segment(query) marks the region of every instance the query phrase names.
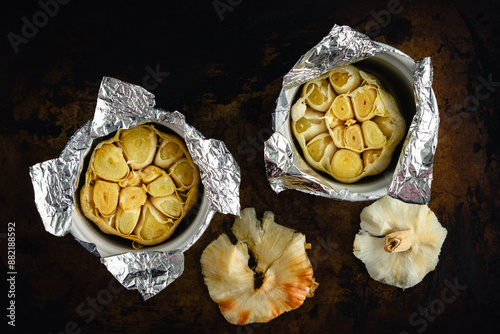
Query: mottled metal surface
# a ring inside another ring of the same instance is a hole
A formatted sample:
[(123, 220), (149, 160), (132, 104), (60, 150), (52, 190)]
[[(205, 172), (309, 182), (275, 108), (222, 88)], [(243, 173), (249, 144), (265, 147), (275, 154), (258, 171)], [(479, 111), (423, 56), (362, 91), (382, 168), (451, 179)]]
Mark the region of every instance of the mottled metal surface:
[[(55, 333), (63, 332), (100, 333), (202, 332), (213, 333), (319, 333), (328, 331), (340, 333), (445, 333), (498, 332), (500, 299), (498, 165), (500, 74), (497, 63), (500, 55), (498, 13), (494, 1), (400, 1), (400, 7), (393, 7), (394, 1), (324, 2), (278, 1), (215, 1), (150, 4), (72, 1), (52, 7), (53, 14), (43, 23), (42, 8), (37, 1), (5, 3), (2, 12), (0, 60), (0, 162), (2, 173), (0, 207), (3, 223), (0, 232), (4, 273), (7, 272), (6, 222), (16, 222), (16, 329), (23, 333)], [(282, 315), (267, 324), (251, 325), (243, 328), (227, 323), (205, 288), (199, 261), (203, 249), (223, 232), (228, 232), (235, 217), (218, 213), (195, 245), (184, 253), (185, 265), (183, 274), (154, 298), (144, 301), (138, 292), (124, 289), (100, 262), (70, 236), (57, 237), (46, 232), (36, 209), (28, 168), (38, 162), (57, 158), (72, 135), (92, 117), (102, 76), (110, 76), (145, 87), (155, 95), (156, 104), (166, 110), (183, 110), (187, 121), (207, 137), (223, 140), (241, 167), (240, 207), (255, 207), (259, 216), (267, 209), (275, 213), (277, 223), (302, 231), (313, 247), (308, 251), (320, 286), (300, 308)], [(328, 33), (334, 24), (349, 25), (363, 32), (370, 28), (373, 39), (394, 46), (415, 59), (432, 57), (433, 85), (439, 107), (440, 127), (434, 165), (430, 207), (448, 232), (437, 268), (418, 285), (404, 291), (371, 280), (362, 263), (352, 255), (352, 244), (359, 227), (359, 213), (369, 202), (342, 202), (294, 191), (273, 192), (266, 177), (263, 156), (263, 143), (272, 133), (271, 116), (286, 73), (304, 53)], [(18, 35), (17, 53), (7, 36)], [(22, 27), (36, 16), (36, 30)]]

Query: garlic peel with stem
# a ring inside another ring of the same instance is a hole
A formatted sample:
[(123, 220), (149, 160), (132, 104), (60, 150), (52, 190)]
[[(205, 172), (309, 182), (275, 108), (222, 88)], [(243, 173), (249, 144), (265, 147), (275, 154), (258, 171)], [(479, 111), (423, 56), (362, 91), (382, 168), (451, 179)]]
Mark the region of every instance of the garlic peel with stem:
[(385, 196), (363, 209), (361, 216), (360, 230), (354, 239), (353, 254), (364, 263), (370, 276), (377, 281), (405, 289), (418, 284), (430, 271), (434, 270), (439, 260), (440, 251), (448, 232), (439, 222), (435, 214), (425, 205), (409, 204), (393, 198), (389, 196)]

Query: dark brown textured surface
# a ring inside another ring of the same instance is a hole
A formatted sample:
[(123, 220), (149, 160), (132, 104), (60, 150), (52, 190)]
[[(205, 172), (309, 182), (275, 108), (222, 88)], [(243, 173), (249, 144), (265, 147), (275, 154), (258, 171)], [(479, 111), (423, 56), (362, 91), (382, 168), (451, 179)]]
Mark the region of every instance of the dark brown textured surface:
[[(16, 331), (24, 333), (140, 333), (201, 332), (230, 333), (320, 333), (326, 331), (340, 333), (446, 333), (497, 332), (500, 328), (498, 317), (500, 301), (498, 163), (500, 73), (497, 63), (500, 48), (494, 1), (404, 1), (388, 16), (381, 16), (380, 30), (373, 32), (374, 39), (388, 43), (416, 59), (431, 56), (434, 68), (434, 88), (440, 109), (441, 125), (435, 160), (431, 207), (448, 233), (437, 268), (415, 287), (404, 291), (371, 280), (363, 264), (352, 255), (352, 243), (359, 226), (359, 213), (368, 203), (339, 202), (292, 191), (275, 194), (266, 180), (262, 156), (263, 142), (270, 134), (269, 125), (283, 75), (336, 24), (376, 28), (376, 14), (384, 13), (396, 1), (322, 2), (220, 1), (233, 4), (221, 20), (211, 1), (156, 4), (125, 1), (119, 3), (71, 1), (63, 5), (15, 52), (7, 36), (11, 32), (21, 36), (25, 17), (29, 22), (42, 9), (36, 1), (2, 4), (0, 64), (0, 163), (2, 174), (0, 201), (2, 269), (6, 272), (7, 222), (16, 222)], [(228, 231), (235, 217), (216, 214), (204, 235), (186, 254), (185, 273), (156, 297), (144, 302), (137, 291), (118, 289), (112, 276), (100, 262), (68, 236), (59, 238), (46, 233), (34, 205), (28, 166), (57, 157), (72, 134), (92, 117), (101, 77), (111, 76), (149, 88), (156, 96), (157, 105), (167, 110), (178, 110), (207, 137), (223, 140), (242, 168), (241, 207), (255, 207), (260, 217), (266, 209), (275, 212), (278, 223), (300, 230), (313, 245), (309, 253), (320, 285), (313, 299), (307, 299), (301, 307), (266, 324), (237, 327), (225, 321), (203, 283), (199, 261), (203, 249), (220, 234)], [(148, 80), (149, 71), (161, 72), (157, 81)], [(10, 328), (3, 314), (2, 326)]]

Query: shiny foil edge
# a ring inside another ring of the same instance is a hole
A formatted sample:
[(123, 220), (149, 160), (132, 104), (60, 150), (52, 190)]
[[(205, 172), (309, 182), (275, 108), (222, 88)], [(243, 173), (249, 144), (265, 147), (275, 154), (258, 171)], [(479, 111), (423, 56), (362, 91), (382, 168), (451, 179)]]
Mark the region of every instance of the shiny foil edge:
[[(128, 128), (151, 121), (174, 124), (183, 130), (188, 148), (195, 162), (199, 165), (204, 187), (209, 191), (208, 197), (210, 204), (210, 208), (198, 230), (182, 248), (176, 251), (182, 253), (191, 247), (201, 236), (208, 226), (215, 212), (239, 214), (240, 207), (239, 200), (240, 168), (223, 142), (204, 138), (200, 132), (185, 122), (185, 117), (179, 111), (169, 112), (155, 107), (154, 95), (143, 88), (111, 77), (104, 77), (100, 87), (94, 117), (78, 130), (68, 141), (59, 158), (54, 159), (31, 166), (29, 172), (31, 177), (35, 195), (35, 202), (46, 231), (56, 236), (63, 236), (70, 232), (72, 224), (72, 215), (75, 209), (74, 194), (84, 158), (91, 148), (94, 139), (104, 136), (121, 128)], [(148, 251), (135, 251), (106, 258), (115, 265), (119, 262), (136, 264), (141, 259), (158, 259), (159, 263), (151, 262), (144, 263), (144, 274), (135, 276), (135, 285), (146, 300), (171, 283), (161, 282), (162, 275), (155, 279), (151, 278), (146, 269), (165, 264), (168, 260), (159, 255), (147, 257)], [(94, 255), (102, 256), (97, 252), (96, 244), (75, 238), (77, 242)], [(129, 282), (120, 280), (121, 275), (115, 275), (123, 286), (131, 286)], [(176, 279), (180, 274), (168, 276)], [(177, 257), (174, 266), (180, 265)], [(134, 258), (134, 261), (127, 261), (128, 257)], [(141, 276), (146, 281), (140, 282)], [(182, 256), (182, 272), (184, 265)]]
[(416, 62), (416, 66), (413, 77), (414, 82), (416, 105), (416, 113), (411, 123), (407, 138), (403, 146), (403, 150), (399, 158), (395, 173), (389, 191), (389, 195), (394, 198), (399, 199), (405, 202), (416, 204), (429, 204), (431, 199), (431, 185), (433, 178), (433, 162), (438, 141), (438, 135), (440, 119), (434, 94), (432, 89), (433, 75), (431, 59), (427, 57)]
[(138, 290), (145, 301), (157, 294), (182, 275), (184, 268), (184, 257), (183, 252), (179, 250), (164, 252), (152, 251), (131, 252), (114, 256), (101, 258), (101, 262), (105, 265), (108, 270), (127, 290)]
[[(315, 195), (339, 200), (354, 201), (376, 200), (381, 197), (377, 195), (369, 196), (352, 192), (345, 188), (338, 192), (314, 176), (318, 173), (311, 169), (289, 142), (280, 132), (288, 120), (291, 103), (286, 96), (286, 90), (304, 83), (327, 72), (335, 66), (346, 65), (385, 52), (393, 52), (411, 60), (409, 56), (391, 46), (375, 41), (347, 26), (341, 26), (335, 25), (328, 34), (314, 47), (301, 57), (291, 70), (284, 76), (282, 89), (276, 101), (275, 110), (272, 116), (272, 128), (276, 133), (264, 143), (264, 155), (266, 174), (272, 189), (277, 193), (287, 189), (293, 189)], [(437, 143), (436, 134), (430, 145), (432, 149), (427, 149), (424, 143), (415, 139), (420, 135), (421, 127), (415, 126), (412, 121), (413, 131), (411, 126), (390, 185), (389, 195), (411, 203), (430, 203), (430, 185), (432, 178), (432, 167), (434, 154)], [(422, 70), (425, 60), (422, 64), (418, 62), (413, 75), (415, 90), (415, 100), (417, 111), (414, 122), (421, 109), (420, 115), (430, 114), (434, 120), (437, 116), (437, 121), (427, 123), (430, 132), (437, 134), (439, 123), (439, 115), (429, 97), (429, 91), (432, 95), (432, 75)], [(411, 158), (420, 150), (425, 151), (420, 161), (415, 161)], [(415, 143), (413, 148), (407, 149), (406, 143)], [(425, 171), (421, 173), (410, 172), (412, 169)], [(404, 158), (405, 152), (408, 152), (408, 158)], [(418, 107), (423, 104), (425, 108)]]

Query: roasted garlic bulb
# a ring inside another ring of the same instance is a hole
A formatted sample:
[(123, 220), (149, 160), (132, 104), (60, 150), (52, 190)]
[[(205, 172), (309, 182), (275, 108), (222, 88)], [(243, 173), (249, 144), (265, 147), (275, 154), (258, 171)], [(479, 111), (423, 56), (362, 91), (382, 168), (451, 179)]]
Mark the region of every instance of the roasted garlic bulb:
[(365, 263), (368, 273), (374, 280), (405, 289), (418, 284), (428, 272), (434, 270), (439, 260), (440, 251), (448, 232), (439, 222), (435, 214), (425, 205), (409, 204), (393, 198), (389, 196), (385, 196), (362, 210), (361, 215), (360, 231), (355, 238), (353, 249), (354, 255)]
[[(265, 212), (262, 224), (256, 217), (255, 209), (248, 208), (241, 211), (241, 215), (235, 221), (232, 231), (238, 240), (235, 246), (225, 233), (206, 247), (201, 256), (202, 272), (211, 297), (219, 306), (221, 312), (228, 322), (239, 325), (268, 322), (283, 313), (297, 308), (302, 305), (306, 297), (312, 297), (314, 292), (318, 285), (314, 280), (312, 265), (305, 251), (311, 247), (305, 241), (304, 235), (274, 222), (274, 216), (272, 212)], [(249, 267), (249, 249), (252, 253), (257, 264), (253, 268)], [(260, 287), (257, 283), (256, 277), (261, 279)]]
[(330, 175), (338, 181), (345, 183), (353, 183), (366, 176), (379, 174), (389, 166), (394, 150), (405, 134), (405, 122), (393, 97), (383, 88), (381, 82), (374, 76), (351, 65), (334, 68), (326, 74), (306, 83), (302, 89), (301, 96), (291, 109), (292, 130), (301, 148), (307, 162), (313, 167)]
[(196, 202), (200, 178), (198, 168), (193, 162), (183, 141), (176, 135), (161, 132), (152, 125), (141, 125), (128, 129), (121, 129), (111, 138), (98, 144), (92, 153), (85, 176), (85, 181), (80, 191), (80, 206), (84, 215), (106, 233), (116, 235), (131, 240), (140, 245), (154, 245), (162, 242), (171, 236), (183, 218)]

